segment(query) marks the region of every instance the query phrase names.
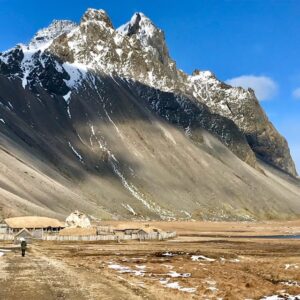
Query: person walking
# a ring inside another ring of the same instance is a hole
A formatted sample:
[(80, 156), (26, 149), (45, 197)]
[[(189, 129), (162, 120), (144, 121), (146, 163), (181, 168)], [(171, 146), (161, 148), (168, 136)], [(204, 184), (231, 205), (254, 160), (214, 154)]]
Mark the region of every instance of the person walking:
[(25, 255), (27, 244), (26, 240), (23, 238), (20, 239), (21, 243), (21, 249), (22, 257), (25, 257)]

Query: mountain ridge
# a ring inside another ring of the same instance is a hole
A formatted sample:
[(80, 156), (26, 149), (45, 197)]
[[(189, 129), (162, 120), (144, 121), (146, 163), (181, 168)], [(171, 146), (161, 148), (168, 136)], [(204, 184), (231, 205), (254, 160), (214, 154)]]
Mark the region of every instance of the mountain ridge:
[[(40, 30), (28, 45), (20, 45), (0, 55), (1, 119), (1, 131), (5, 139), (9, 137), (21, 147), (30, 146), (36, 153), (38, 161), (30, 165), (48, 163), (47, 176), (61, 178), (58, 183), (72, 187), (78, 185), (77, 196), (82, 199), (81, 208), (88, 206), (88, 212), (97, 211), (97, 215), (108, 217), (129, 216), (143, 218), (195, 218), (228, 219), (233, 218), (244, 219), (267, 218), (295, 215), (300, 211), (299, 188), (296, 183), (282, 186), (274, 182), (260, 159), (293, 176), (297, 175), (287, 144), (268, 119), (258, 102), (253, 91), (230, 87), (219, 80), (210, 71), (197, 71), (191, 76), (177, 69), (175, 62), (170, 58), (163, 31), (156, 27), (151, 20), (141, 13), (136, 13), (128, 23), (115, 30), (107, 14), (102, 10), (88, 9), (78, 25), (70, 21), (55, 21), (47, 28)], [(53, 200), (49, 199), (42, 205), (51, 207), (48, 212), (64, 214), (73, 201), (62, 201), (61, 210), (49, 204)], [(210, 175), (205, 179), (201, 174), (201, 169)], [(288, 175), (284, 175), (287, 182), (294, 182)], [(39, 190), (36, 196), (39, 200), (43, 192)], [(226, 186), (226, 178), (231, 182), (231, 187)], [(168, 191), (159, 193), (163, 185)], [(191, 169), (192, 177), (187, 172), (187, 165)], [(178, 157), (187, 162), (185, 167)], [(170, 201), (168, 194), (175, 200)], [(161, 178), (161, 183), (154, 178)]]

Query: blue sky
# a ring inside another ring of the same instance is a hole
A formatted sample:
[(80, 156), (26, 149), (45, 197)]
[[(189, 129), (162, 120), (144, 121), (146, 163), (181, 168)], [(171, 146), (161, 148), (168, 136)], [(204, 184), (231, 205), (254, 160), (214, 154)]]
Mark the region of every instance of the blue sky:
[(102, 8), (107, 11), (116, 27), (128, 21), (135, 11), (142, 11), (156, 23), (165, 32), (171, 55), (177, 62), (178, 67), (189, 73), (198, 68), (204, 70), (212, 70), (218, 78), (225, 81), (229, 80), (233, 84), (240, 84), (254, 87), (268, 116), (280, 132), (287, 138), (295, 161), (300, 173), (300, 30), (300, 0), (243, 0), (235, 1), (209, 0), (205, 1), (197, 0), (174, 1), (168, 0), (114, 0), (106, 1), (62, 0), (40, 1), (0, 0), (0, 51), (5, 50), (20, 42), (26, 43), (39, 28), (47, 26), (53, 19), (70, 19), (77, 22), (88, 7)]

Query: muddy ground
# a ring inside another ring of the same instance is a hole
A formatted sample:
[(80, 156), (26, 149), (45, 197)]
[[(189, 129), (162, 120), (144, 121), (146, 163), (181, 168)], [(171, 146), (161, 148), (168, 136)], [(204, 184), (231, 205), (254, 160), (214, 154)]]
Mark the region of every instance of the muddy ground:
[[(32, 300), (43, 299), (187, 299), (261, 299), (265, 296), (278, 295), (300, 295), (300, 240), (290, 240), (218, 237), (220, 238), (201, 237), (201, 231), (206, 232), (205, 226), (196, 233), (195, 224), (179, 223), (173, 225), (181, 228), (180, 236), (172, 240), (166, 241), (136, 241), (116, 243), (75, 243), (41, 242), (30, 245), (26, 257), (22, 259), (19, 249), (7, 243), (0, 243), (0, 248), (11, 250), (0, 257), (0, 299), (28, 299)], [(225, 235), (234, 235), (234, 230), (230, 232), (230, 226), (221, 226)], [(288, 226), (294, 230), (299, 222)], [(165, 223), (160, 226), (170, 227), (171, 223)]]

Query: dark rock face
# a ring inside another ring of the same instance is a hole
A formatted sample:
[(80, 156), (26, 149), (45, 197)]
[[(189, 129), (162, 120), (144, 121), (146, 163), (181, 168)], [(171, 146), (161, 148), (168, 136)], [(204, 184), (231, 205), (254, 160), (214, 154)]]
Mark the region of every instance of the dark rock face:
[(288, 145), (286, 141), (278, 132), (269, 120), (260, 105), (254, 93), (251, 89), (247, 90), (240, 88), (234, 88), (217, 80), (213, 74), (205, 74), (206, 81), (203, 81), (203, 75), (196, 73), (193, 77), (193, 84), (191, 92), (195, 95), (198, 100), (205, 104), (214, 112), (234, 121), (235, 123), (245, 135), (250, 146), (256, 155), (265, 161), (294, 176), (297, 176), (295, 165), (291, 157)]
[(22, 51), (20, 47), (17, 46), (16, 48), (10, 51), (10, 53), (0, 54), (2, 57), (2, 61), (0, 58), (0, 74), (6, 75), (8, 76), (12, 75), (21, 76), (22, 72), (21, 67), (20, 69), (20, 64), (24, 57), (23, 51)]
[(141, 15), (138, 13), (136, 13), (133, 22), (128, 24), (127, 34), (128, 36), (132, 36), (132, 35), (137, 33), (140, 27), (139, 22), (140, 24), (141, 19)]
[(173, 124), (175, 124), (183, 129), (190, 138), (197, 142), (197, 135), (194, 134), (198, 128), (203, 128), (215, 135), (230, 149), (241, 159), (254, 167), (256, 166), (256, 161), (255, 157), (251, 151), (244, 135), (235, 124), (234, 122), (217, 114), (212, 114), (205, 104), (191, 101), (191, 99), (183, 95), (177, 95), (173, 93), (162, 92), (151, 88), (146, 88), (134, 82), (133, 86), (137, 89), (137, 96), (140, 97), (146, 101), (151, 109), (157, 114)]
[[(5, 151), (15, 157), (22, 157), (16, 170), (30, 166), (34, 170), (39, 170), (39, 180), (45, 184), (32, 189), (28, 181), (34, 203), (42, 203), (42, 207), (49, 206), (47, 213), (52, 212), (65, 214), (73, 204), (79, 208), (104, 217), (135, 216), (142, 218), (187, 218), (234, 219), (274, 218), (300, 214), (299, 189), (295, 180), (284, 174), (284, 180), (292, 181), (288, 187), (283, 187), (266, 175), (260, 159), (291, 175), (297, 174), (286, 142), (269, 121), (252, 91), (232, 87), (220, 81), (210, 72), (197, 70), (190, 76), (177, 69), (174, 61), (170, 58), (163, 32), (141, 13), (136, 13), (128, 23), (116, 30), (104, 10), (89, 9), (84, 15), (79, 25), (69, 21), (54, 21), (49, 27), (39, 31), (28, 46), (20, 45), (0, 55), (0, 137)], [(61, 196), (59, 205), (41, 199), (43, 186), (50, 186), (54, 180), (56, 190), (64, 186), (68, 201)], [(9, 186), (10, 190), (29, 203), (27, 196)], [(27, 211), (35, 211), (36, 207), (30, 204)]]

